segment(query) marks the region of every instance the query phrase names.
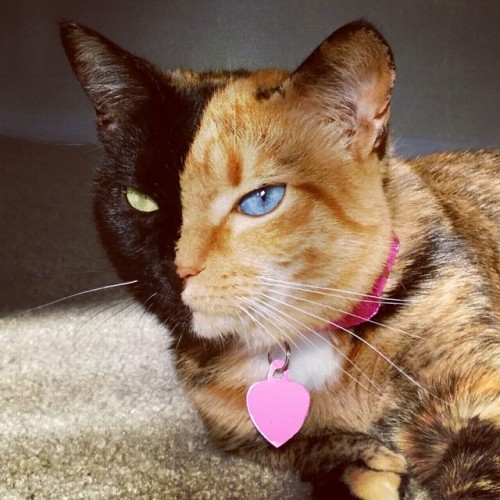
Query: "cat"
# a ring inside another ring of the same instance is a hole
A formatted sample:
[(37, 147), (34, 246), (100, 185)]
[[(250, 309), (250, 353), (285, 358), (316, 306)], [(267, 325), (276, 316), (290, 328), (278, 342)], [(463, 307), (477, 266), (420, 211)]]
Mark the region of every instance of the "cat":
[[(388, 130), (391, 92), (395, 78), (394, 55), (382, 35), (367, 21), (355, 21), (333, 32), (294, 72), (280, 70), (196, 72), (182, 69), (164, 70), (124, 50), (91, 29), (71, 22), (60, 23), (62, 42), (74, 72), (95, 108), (98, 135), (105, 157), (95, 174), (95, 217), (104, 247), (122, 279), (137, 280), (132, 293), (170, 331), (172, 353), (181, 382), (218, 448), (292, 471), (312, 484), (313, 498), (404, 498), (412, 481), (432, 498), (500, 498), (500, 151), (442, 153), (407, 161), (392, 155)], [(283, 445), (272, 445), (249, 413), (245, 397), (250, 386), (266, 379), (279, 381), (285, 376), (306, 388), (310, 395), (309, 412), (301, 429)]]

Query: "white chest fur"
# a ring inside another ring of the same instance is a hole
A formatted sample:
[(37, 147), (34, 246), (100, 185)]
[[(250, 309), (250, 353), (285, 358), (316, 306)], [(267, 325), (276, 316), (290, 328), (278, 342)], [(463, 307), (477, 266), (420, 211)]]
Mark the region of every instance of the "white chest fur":
[[(298, 382), (305, 386), (309, 390), (320, 390), (339, 379), (342, 372), (343, 357), (336, 349), (332, 342), (330, 335), (326, 333), (318, 334), (296, 342), (291, 347), (289, 371), (291, 380)], [(269, 366), (268, 360), (261, 355), (255, 359), (255, 374), (264, 374), (268, 372)], [(270, 354), (274, 359), (284, 359), (284, 353), (282, 349), (277, 349)], [(257, 378), (263, 379), (265, 375)]]

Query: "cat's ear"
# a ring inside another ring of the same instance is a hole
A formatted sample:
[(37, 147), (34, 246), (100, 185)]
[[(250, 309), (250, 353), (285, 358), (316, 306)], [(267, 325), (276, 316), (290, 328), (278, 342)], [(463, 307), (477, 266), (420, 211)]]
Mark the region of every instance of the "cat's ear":
[(395, 67), (391, 50), (381, 34), (370, 24), (363, 21), (356, 21), (337, 30), (318, 47), (291, 76), (289, 83), (298, 97), (306, 100), (312, 111), (331, 130), (333, 138), (341, 133), (338, 138), (345, 147), (350, 149), (356, 158), (363, 159), (375, 152), (381, 158), (385, 153), (391, 93), (395, 77)]
[(125, 51), (98, 33), (84, 26), (70, 22), (60, 22), (60, 31), (62, 43), (73, 70), (87, 95), (93, 103), (96, 113), (98, 131), (102, 135), (119, 129), (122, 125), (129, 123), (138, 110), (156, 94), (158, 85), (158, 70), (150, 63)]

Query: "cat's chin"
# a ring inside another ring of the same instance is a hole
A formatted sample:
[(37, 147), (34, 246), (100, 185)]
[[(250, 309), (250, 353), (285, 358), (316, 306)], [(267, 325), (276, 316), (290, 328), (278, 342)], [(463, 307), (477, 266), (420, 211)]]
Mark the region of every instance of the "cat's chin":
[(232, 316), (208, 314), (203, 312), (193, 312), (192, 328), (195, 335), (201, 338), (212, 339), (222, 339), (237, 331), (241, 330), (242, 326), (241, 321), (231, 317)]
[(272, 338), (269, 332), (264, 330), (260, 327), (256, 326), (249, 321), (245, 321), (245, 317), (237, 318), (226, 315), (219, 315), (200, 312), (193, 312), (192, 329), (193, 333), (200, 339), (223, 340), (230, 337), (234, 340), (238, 340), (249, 349), (253, 351), (258, 350), (268, 350), (278, 345), (282, 345), (284, 341), (278, 340), (274, 334)]

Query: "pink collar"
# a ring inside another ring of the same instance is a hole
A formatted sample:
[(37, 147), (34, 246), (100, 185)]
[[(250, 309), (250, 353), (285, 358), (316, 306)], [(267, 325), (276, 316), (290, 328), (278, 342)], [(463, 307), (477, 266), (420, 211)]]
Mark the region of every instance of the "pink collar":
[(398, 238), (394, 234), (389, 256), (386, 265), (382, 274), (375, 283), (370, 294), (365, 295), (363, 299), (357, 303), (354, 309), (350, 312), (346, 314), (328, 328), (330, 330), (337, 330), (348, 329), (359, 325), (369, 320), (376, 315), (380, 308), (381, 304), (381, 297), (398, 252), (400, 248), (400, 243)]

